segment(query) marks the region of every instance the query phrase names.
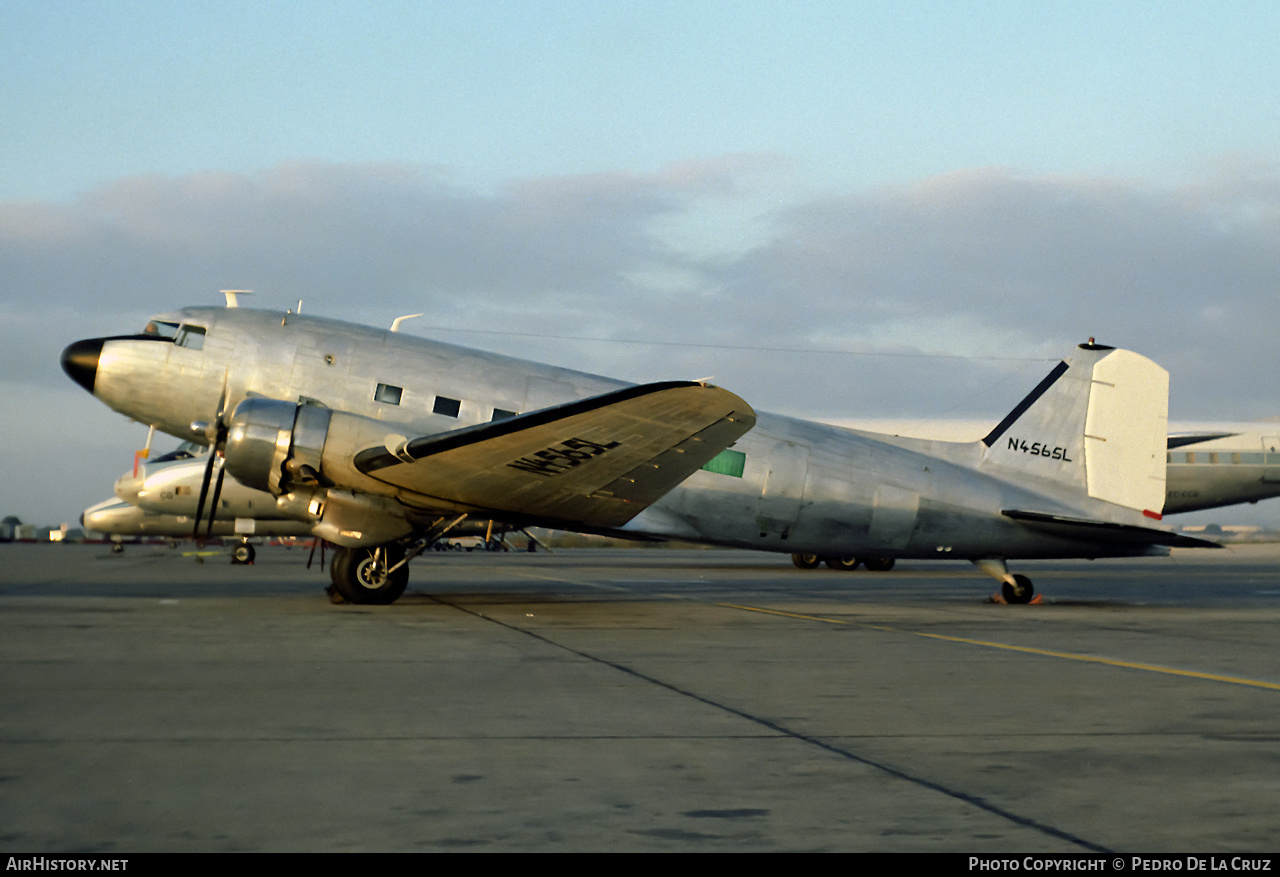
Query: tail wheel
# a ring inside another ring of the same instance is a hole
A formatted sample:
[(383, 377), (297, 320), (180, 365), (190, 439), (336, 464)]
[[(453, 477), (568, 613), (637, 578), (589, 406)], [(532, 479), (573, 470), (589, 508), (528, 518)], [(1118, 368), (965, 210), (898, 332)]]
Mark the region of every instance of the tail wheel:
[(829, 557), (824, 560), (830, 569), (842, 571), (855, 571), (862, 561), (853, 556), (841, 556), (839, 557)]
[(256, 554), (255, 550), (252, 545), (246, 543), (242, 543), (233, 547), (232, 554), (232, 563), (242, 565), (253, 564)]
[(872, 558), (865, 561), (865, 566), (868, 570), (876, 572), (885, 572), (893, 569), (895, 562), (895, 558), (889, 557), (881, 557), (879, 558)]
[(1002, 584), (1001, 593), (1007, 604), (1027, 604), (1032, 600), (1035, 590), (1029, 578), (1024, 575), (1016, 574), (1012, 576), (1014, 580), (1013, 584), (1006, 582)]
[(397, 545), (384, 545), (371, 548), (339, 548), (331, 565), (331, 576), (335, 588), (349, 603), (384, 605), (395, 602), (403, 593), (407, 586), (408, 578), (408, 565), (401, 566), (392, 572), (387, 572), (404, 558), (403, 550)]
[(812, 569), (817, 567), (821, 563), (821, 559), (817, 554), (793, 553), (791, 557), (793, 563), (797, 568), (804, 569)]

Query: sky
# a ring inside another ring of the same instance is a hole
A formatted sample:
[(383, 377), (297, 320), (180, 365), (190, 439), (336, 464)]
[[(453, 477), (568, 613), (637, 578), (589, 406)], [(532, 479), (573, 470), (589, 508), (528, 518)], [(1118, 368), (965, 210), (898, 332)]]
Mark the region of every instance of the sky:
[[(1059, 359), (1088, 337), (1143, 353), (1170, 370), (1173, 422), (1253, 422), (1280, 417), (1280, 52), (1280, 4), (1176, 2), (392, 2), (86, 2), (5, 0), (0, 14), (0, 511), (40, 525), (75, 520), (129, 465), (146, 432), (96, 401), (60, 372), (59, 352), (74, 339), (138, 331), (152, 312), (222, 301), (219, 288), (254, 289), (253, 305), (387, 326), (396, 315), (424, 311), (404, 331), (636, 381), (710, 377), (763, 410), (819, 419), (931, 418), (998, 421)], [(1280, 524), (1280, 499), (1207, 519)]]

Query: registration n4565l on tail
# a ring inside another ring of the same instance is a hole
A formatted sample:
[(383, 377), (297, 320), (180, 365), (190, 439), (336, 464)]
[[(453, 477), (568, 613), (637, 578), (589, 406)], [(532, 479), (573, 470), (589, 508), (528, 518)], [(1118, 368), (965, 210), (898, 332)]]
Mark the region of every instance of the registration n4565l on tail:
[(1139, 354), (1088, 342), (1075, 348), (984, 439), (970, 444), (900, 438), (756, 412), (738, 395), (703, 382), (675, 381), (639, 385), (358, 325), (296, 314), (247, 309), (197, 307), (156, 315), (139, 334), (77, 341), (63, 351), (62, 366), (70, 377), (114, 410), (175, 436), (213, 446), (198, 506), (215, 505), (225, 475), (274, 496), (278, 512), (341, 547), (332, 569), (334, 588), (351, 603), (391, 603), (405, 591), (410, 557), (458, 522), (469, 518), (642, 538), (675, 539), (792, 554), (798, 565), (890, 566), (896, 558), (967, 558), (998, 579), (1009, 602), (1026, 602), (1033, 593), (1030, 581), (1007, 570), (1008, 559), (1160, 554), (1177, 545), (1213, 546), (1158, 528), (1165, 496), (1168, 375)]

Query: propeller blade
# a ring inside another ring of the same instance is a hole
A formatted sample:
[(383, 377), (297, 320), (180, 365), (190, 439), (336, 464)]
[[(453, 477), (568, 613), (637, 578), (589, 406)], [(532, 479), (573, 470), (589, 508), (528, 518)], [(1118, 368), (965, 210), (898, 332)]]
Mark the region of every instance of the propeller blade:
[[(203, 475), (201, 490), (193, 530), (193, 538), (199, 539), (199, 531), (206, 498), (211, 479), (213, 467), (221, 449), (225, 444), (228, 433), (228, 426), (223, 419), (228, 395), (227, 374), (224, 370), (224, 379), (213, 426), (214, 433), (210, 448), (210, 456)], [(207, 535), (211, 535), (211, 531), (222, 484), (223, 472), (220, 466), (218, 480), (214, 495), (213, 506), (210, 510)]]
[[(211, 479), (213, 466), (217, 455), (215, 450), (211, 449), (208, 463), (206, 465), (203, 475), (201, 489), (198, 501), (192, 537), (199, 539), (199, 534), (200, 524), (207, 494)], [(210, 516), (212, 520), (212, 513)]]
[[(225, 465), (219, 465), (217, 479), (214, 488), (208, 519), (206, 537), (211, 537), (215, 518), (217, 511), (225, 473)], [(217, 453), (215, 450), (214, 454), (216, 457)]]

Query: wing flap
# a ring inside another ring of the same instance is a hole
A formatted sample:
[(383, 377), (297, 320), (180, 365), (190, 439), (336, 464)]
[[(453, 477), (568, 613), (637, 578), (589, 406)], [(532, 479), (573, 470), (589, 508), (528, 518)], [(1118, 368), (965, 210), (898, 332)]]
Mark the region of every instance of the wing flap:
[(743, 434), (738, 419), (723, 418), (647, 462), (635, 468), (596, 491), (593, 497), (609, 497), (629, 503), (639, 503), (641, 508), (649, 505), (670, 490), (669, 484), (681, 482), (703, 466)]
[(373, 478), (434, 499), (479, 510), (592, 527), (619, 527), (697, 470), (755, 425), (755, 413), (745, 401), (721, 388), (691, 382), (668, 382), (631, 387), (504, 420), (404, 442), (393, 448), (370, 447), (354, 456), (355, 467)]

